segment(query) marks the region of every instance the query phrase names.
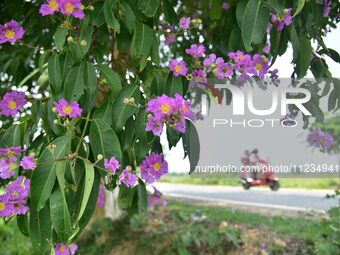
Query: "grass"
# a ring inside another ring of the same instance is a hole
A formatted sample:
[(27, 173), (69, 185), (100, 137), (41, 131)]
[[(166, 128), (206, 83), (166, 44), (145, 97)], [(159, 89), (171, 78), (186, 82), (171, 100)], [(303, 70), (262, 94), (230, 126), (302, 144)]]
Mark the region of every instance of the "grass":
[[(83, 234), (77, 243), (79, 247), (78, 253), (84, 255), (100, 254), (104, 255), (161, 254), (179, 254), (183, 255), (196, 254), (214, 255), (225, 254), (268, 254), (272, 255), (283, 254), (305, 254), (312, 255), (315, 242), (320, 236), (320, 229), (323, 221), (308, 218), (283, 216), (269, 216), (256, 213), (243, 212), (228, 208), (194, 205), (170, 200), (167, 208), (156, 208), (130, 218), (124, 218), (120, 221), (112, 222), (108, 219), (101, 219), (94, 221), (93, 225)], [(32, 254), (32, 247), (28, 239), (21, 235), (14, 220), (6, 224), (0, 221), (0, 236), (1, 250), (0, 255), (21, 255)], [(257, 253), (264, 249), (268, 253)], [(262, 248), (264, 243), (267, 248)]]
[[(307, 179), (291, 178), (281, 178), (280, 181), (281, 188), (286, 188), (309, 189), (335, 189), (340, 187), (340, 178), (311, 178)], [(167, 175), (163, 176), (160, 182), (169, 183), (189, 184), (202, 185), (214, 185), (229, 186), (233, 186), (240, 187), (241, 186), (239, 178), (210, 178), (192, 177), (188, 175)]]

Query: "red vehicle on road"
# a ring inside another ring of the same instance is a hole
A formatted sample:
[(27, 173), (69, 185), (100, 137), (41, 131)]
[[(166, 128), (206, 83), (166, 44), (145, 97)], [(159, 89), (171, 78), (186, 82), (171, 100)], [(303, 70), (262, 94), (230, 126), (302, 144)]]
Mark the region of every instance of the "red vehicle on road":
[(249, 187), (256, 186), (269, 186), (271, 190), (276, 191), (278, 190), (280, 186), (278, 177), (272, 170), (269, 166), (269, 163), (265, 160), (261, 159), (258, 155), (258, 150), (256, 149), (251, 152), (246, 150), (241, 160), (243, 164), (241, 175), (241, 182), (244, 189), (247, 190), (251, 188)]

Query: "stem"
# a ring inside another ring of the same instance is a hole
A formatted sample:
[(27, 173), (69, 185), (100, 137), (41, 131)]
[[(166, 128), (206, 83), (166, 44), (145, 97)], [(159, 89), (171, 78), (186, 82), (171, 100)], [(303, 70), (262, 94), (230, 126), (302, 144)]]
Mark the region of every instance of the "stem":
[(83, 131), (79, 142), (76, 149), (75, 154), (76, 155), (78, 155), (79, 150), (82, 144), (83, 139), (84, 139), (88, 124), (90, 120), (90, 112), (89, 112), (86, 117), (86, 121), (85, 126)]

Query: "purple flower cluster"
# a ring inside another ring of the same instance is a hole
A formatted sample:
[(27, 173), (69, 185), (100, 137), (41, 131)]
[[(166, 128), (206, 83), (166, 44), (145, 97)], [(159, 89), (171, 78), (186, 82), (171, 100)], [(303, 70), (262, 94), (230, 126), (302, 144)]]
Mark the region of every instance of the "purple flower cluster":
[(179, 22), (179, 27), (184, 30), (188, 30), (190, 27), (191, 20), (190, 17), (182, 17)]
[(72, 244), (68, 245), (64, 244), (57, 244), (54, 250), (55, 255), (75, 255), (78, 247), (76, 244)]
[(156, 136), (160, 136), (163, 131), (163, 125), (166, 124), (173, 128), (177, 131), (183, 133), (185, 132), (185, 119), (194, 119), (194, 114), (191, 110), (189, 101), (184, 100), (182, 96), (178, 94), (175, 95), (175, 98), (172, 98), (164, 94), (163, 95), (152, 99), (148, 102), (146, 110), (150, 114), (147, 121), (146, 127), (146, 131), (152, 131)]
[(162, 194), (160, 191), (153, 186), (154, 192), (154, 193), (148, 196), (148, 205), (150, 206), (154, 206), (159, 204), (160, 205), (164, 207), (167, 205), (167, 201), (161, 198)]
[(326, 17), (329, 15), (331, 8), (331, 4), (332, 6), (331, 0), (324, 0), (323, 16)]
[(104, 162), (104, 166), (106, 170), (111, 171), (109, 172), (113, 175), (115, 175), (117, 169), (119, 169), (120, 165), (118, 161), (117, 161), (115, 157), (111, 157), (110, 160), (105, 159)]
[(6, 92), (5, 94), (0, 102), (0, 115), (6, 116), (10, 116), (14, 117), (17, 113), (17, 112), (23, 108), (23, 107), (27, 102), (26, 98), (25, 93), (16, 91)]
[(325, 132), (320, 129), (315, 129), (308, 135), (307, 140), (310, 146), (313, 146), (319, 149), (324, 152), (327, 151), (327, 152), (331, 150), (334, 144), (334, 140), (333, 136), (329, 133)]
[(146, 157), (141, 163), (139, 167), (140, 167), (141, 171), (141, 177), (146, 180), (146, 182), (150, 184), (160, 179), (162, 175), (166, 174), (168, 171), (168, 165), (167, 161), (164, 160), (163, 155), (163, 154), (152, 153), (152, 154)]
[(36, 163), (33, 157), (31, 156), (24, 156), (21, 161), (20, 164), (21, 167), (25, 170), (32, 170), (36, 168)]
[(222, 79), (229, 78), (235, 74), (240, 76), (243, 80), (247, 80), (251, 76), (259, 77), (263, 79), (269, 70), (269, 59), (263, 55), (255, 54), (252, 56), (241, 51), (231, 52), (228, 53), (229, 60), (227, 63), (222, 57), (218, 57), (214, 54), (211, 54), (204, 58), (202, 62), (198, 60), (204, 56), (206, 49), (203, 44), (192, 44), (190, 48), (186, 49), (186, 53), (195, 58), (195, 66), (203, 66), (199, 70), (198, 68), (194, 69), (191, 75), (187, 76), (189, 72), (187, 65), (184, 61), (179, 61), (174, 59), (170, 61), (169, 68), (175, 76), (186, 76), (200, 84), (206, 83), (206, 78), (208, 73), (213, 73), (217, 79)]
[(23, 215), (27, 213), (29, 209), (26, 204), (26, 201), (29, 195), (30, 187), (30, 180), (20, 175), (15, 181), (9, 183), (4, 194), (0, 196), (0, 217), (11, 217), (15, 215)]
[(60, 99), (58, 103), (54, 103), (58, 114), (63, 117), (75, 118), (81, 116), (83, 109), (78, 106), (80, 105), (76, 102), (72, 102), (70, 105), (65, 99)]
[(175, 59), (174, 59), (170, 61), (169, 67), (172, 72), (173, 72), (174, 76), (186, 76), (188, 73), (188, 69), (185, 62), (183, 61), (179, 61)]
[(25, 32), (24, 30), (17, 21), (13, 20), (12, 20), (7, 23), (3, 25), (0, 25), (0, 44), (3, 44), (8, 42), (12, 44), (13, 44), (18, 40), (20, 40), (23, 36)]
[(131, 172), (132, 168), (129, 166), (127, 166), (120, 174), (117, 181), (117, 185), (121, 185), (122, 183), (127, 187), (129, 188), (134, 186), (136, 184), (137, 180), (135, 173), (133, 173)]
[(83, 9), (83, 6), (80, 0), (47, 0), (47, 2), (40, 7), (39, 13), (43, 16), (49, 15), (53, 15), (55, 12), (59, 12), (65, 15), (69, 16), (73, 16), (78, 19), (83, 19), (85, 16)]
[(100, 185), (99, 190), (98, 197), (96, 205), (99, 207), (103, 207), (105, 204), (105, 186), (101, 184)]
[(271, 19), (272, 23), (276, 26), (277, 31), (282, 31), (285, 26), (289, 26), (292, 22), (292, 8), (287, 8), (289, 9), (284, 9), (284, 15), (281, 17), (274, 13), (272, 14)]

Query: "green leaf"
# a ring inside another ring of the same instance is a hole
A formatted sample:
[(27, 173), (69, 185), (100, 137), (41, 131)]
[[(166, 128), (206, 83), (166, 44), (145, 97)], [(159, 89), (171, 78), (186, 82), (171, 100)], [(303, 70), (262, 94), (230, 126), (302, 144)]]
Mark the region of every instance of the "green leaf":
[(34, 250), (38, 251), (40, 255), (41, 254), (45, 254), (44, 253), (47, 249), (49, 246), (49, 240), (51, 240), (51, 236), (52, 234), (50, 213), (48, 209), (48, 207), (44, 208), (38, 212), (36, 209), (32, 208), (30, 209), (29, 226), (29, 234)]
[(148, 143), (152, 140), (153, 136), (145, 130), (146, 126), (147, 116), (145, 109), (141, 109), (136, 117), (135, 124), (135, 130), (136, 136), (144, 142)]
[(119, 208), (124, 209), (125, 209), (129, 208), (132, 204), (134, 195), (135, 195), (136, 189), (132, 188), (128, 188), (124, 185), (120, 185), (119, 187), (118, 204)]
[(79, 39), (79, 42), (84, 41), (86, 41), (86, 45), (80, 45), (80, 48), (83, 56), (85, 56), (89, 49), (90, 49), (92, 41), (93, 27), (94, 26), (88, 25), (88, 18), (85, 18), (82, 22)]
[(103, 10), (103, 6), (102, 2), (94, 2), (93, 7), (94, 5), (94, 10), (91, 14), (91, 23), (99, 28), (101, 26), (105, 23), (105, 18)]
[(12, 125), (11, 127), (7, 129), (4, 133), (1, 133), (0, 140), (1, 147), (5, 148), (8, 147), (19, 146), (22, 144), (22, 140), (21, 138), (23, 134), (22, 130), (21, 125)]
[(58, 50), (61, 51), (62, 51), (65, 44), (66, 38), (68, 32), (68, 28), (62, 27), (58, 27), (58, 28), (55, 34), (54, 35), (54, 41), (56, 45)]
[(175, 147), (181, 138), (181, 133), (180, 133), (171, 127), (167, 126), (166, 128), (166, 132), (169, 148), (170, 150), (173, 147)]
[(176, 93), (179, 93), (181, 95), (183, 95), (183, 81), (181, 76), (175, 76), (171, 73), (170, 72), (167, 78), (166, 85), (166, 94), (171, 97), (174, 97)]
[(83, 95), (85, 87), (84, 86), (84, 77), (83, 68), (80, 66), (76, 66), (71, 69), (66, 78), (64, 86), (64, 98), (69, 102), (78, 101), (81, 96)]
[(109, 102), (106, 102), (106, 103), (100, 106), (100, 108), (98, 108), (94, 114), (93, 119), (102, 119), (107, 122), (111, 127), (112, 123), (112, 111), (113, 103)]
[(140, 213), (146, 211), (147, 207), (147, 192), (145, 184), (141, 179), (138, 179), (138, 209)]
[(291, 17), (294, 17), (301, 12), (305, 4), (305, 0), (298, 0), (293, 2), (297, 2), (297, 7), (295, 9), (294, 15)]
[(222, 0), (212, 0), (211, 6), (209, 14), (211, 19), (214, 20), (219, 20), (221, 18), (222, 12)]
[(140, 99), (140, 91), (138, 86), (130, 85), (128, 85), (123, 88), (120, 92), (115, 99), (112, 112), (113, 128), (116, 132), (117, 132), (121, 131), (127, 120), (137, 111), (137, 107), (133, 105), (127, 104), (123, 102), (125, 98), (134, 98), (136, 104), (138, 104)]
[(52, 84), (52, 91), (55, 93), (53, 94), (57, 94), (61, 91), (62, 85), (62, 74), (60, 64), (59, 56), (57, 55), (53, 55), (49, 58), (48, 65), (48, 72), (49, 78)]
[(131, 49), (131, 53), (132, 57), (139, 58), (142, 56), (148, 56), (153, 43), (154, 37), (154, 32), (151, 28), (144, 24), (137, 21), (136, 26), (136, 27), (132, 41)]
[(44, 207), (46, 202), (49, 198), (56, 180), (56, 172), (60, 166), (56, 160), (65, 157), (70, 151), (70, 136), (64, 136), (56, 139), (51, 143), (55, 146), (55, 150), (51, 151), (47, 148), (45, 148), (38, 160), (38, 166), (33, 172), (31, 180), (31, 187), (30, 194), (31, 200), (33, 207), (39, 211)]
[(155, 71), (153, 74), (153, 76), (151, 84), (151, 95), (154, 96), (161, 96), (165, 91), (166, 85), (165, 87), (166, 82), (163, 74), (160, 72)]
[(156, 13), (158, 9), (160, 4), (160, 0), (138, 0), (138, 9), (142, 11), (147, 17), (153, 17)]
[(340, 63), (340, 56), (338, 52), (330, 48), (325, 48), (327, 49), (323, 49), (317, 52), (322, 55), (323, 54), (325, 54), (334, 60), (335, 62)]
[(70, 47), (72, 57), (75, 63), (79, 63), (83, 58), (84, 55), (83, 54), (80, 43), (71, 42), (70, 44), (69, 42), (69, 49)]
[(173, 6), (169, 3), (169, 0), (163, 0), (163, 11), (167, 21), (171, 24), (177, 24), (179, 21), (178, 15), (176, 13)]
[(114, 29), (115, 32), (120, 33), (120, 25), (118, 21), (114, 15), (113, 10), (112, 0), (105, 0), (103, 7), (103, 9), (105, 20), (109, 28)]
[(115, 156), (118, 161), (121, 162), (122, 158), (121, 146), (117, 136), (111, 127), (102, 119), (94, 119), (91, 124), (89, 138), (90, 136), (90, 143), (93, 153), (94, 158), (97, 158), (97, 155), (100, 154), (104, 155), (104, 157), (108, 159), (112, 156)]
[(248, 1), (249, 0), (242, 0), (238, 2), (236, 8), (236, 17), (238, 25), (241, 30), (242, 27), (244, 14)]
[(267, 0), (267, 1), (270, 6), (278, 15), (282, 16), (284, 14), (283, 10), (284, 11), (285, 6), (283, 1), (279, 0)]
[(120, 5), (123, 17), (123, 21), (128, 31), (131, 33), (133, 32), (135, 28), (135, 24), (136, 20), (135, 15), (129, 4), (127, 2), (123, 1), (124, 2), (120, 2)]
[(109, 67), (105, 65), (100, 65), (97, 65), (98, 70), (100, 71), (103, 76), (107, 79), (108, 85), (113, 95), (115, 96), (121, 89), (122, 88), (120, 76), (113, 70)]
[(262, 43), (267, 28), (268, 22), (270, 15), (270, 11), (264, 3), (263, 0), (250, 0), (247, 5), (243, 16), (242, 27), (242, 36), (245, 47), (247, 51), (252, 51), (252, 43), (257, 44)]
[(82, 65), (83, 70), (83, 74), (84, 84), (85, 88), (90, 96), (95, 96), (97, 91), (97, 77), (95, 69), (93, 65), (89, 62), (84, 62)]
[(18, 229), (19, 229), (22, 234), (26, 236), (29, 236), (28, 227), (28, 216), (27, 214), (25, 215), (18, 215), (16, 216)]
[(312, 48), (311, 43), (307, 36), (308, 35), (303, 34), (301, 35), (300, 36), (300, 46), (302, 50), (300, 51), (296, 61), (296, 65), (295, 70), (298, 79), (303, 78), (306, 74), (308, 69), (309, 69), (311, 62)]
[(185, 155), (189, 155), (190, 167), (190, 174), (194, 172), (197, 165), (199, 161), (200, 151), (200, 145), (199, 138), (197, 130), (195, 126), (191, 121), (187, 120), (186, 123), (186, 131), (184, 135), (183, 136), (183, 145), (185, 153)]
[(293, 48), (293, 61), (296, 61), (297, 57), (298, 58), (300, 50), (300, 42), (299, 37), (294, 26), (292, 25), (288, 27), (289, 34), (290, 40), (292, 44)]
[(61, 241), (65, 243), (68, 239), (72, 232), (71, 220), (69, 211), (67, 203), (65, 197), (62, 192), (61, 187), (60, 188), (58, 184), (52, 194), (50, 200), (50, 211), (51, 219), (53, 226), (53, 227)]
[(84, 161), (85, 167), (85, 178), (84, 189), (83, 193), (81, 206), (78, 215), (78, 221), (82, 217), (84, 213), (90, 197), (94, 182), (95, 175), (94, 171), (94, 167), (89, 163), (90, 162)]

